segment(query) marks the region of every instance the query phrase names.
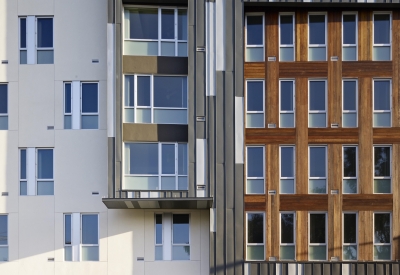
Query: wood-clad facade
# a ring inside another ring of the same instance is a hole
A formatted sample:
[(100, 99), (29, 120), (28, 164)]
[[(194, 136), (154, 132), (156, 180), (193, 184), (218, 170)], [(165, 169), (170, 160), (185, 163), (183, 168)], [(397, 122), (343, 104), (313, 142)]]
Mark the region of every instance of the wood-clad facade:
[[(348, 211), (358, 213), (358, 261), (373, 261), (373, 221), (374, 213), (381, 212), (391, 213), (392, 252), (391, 261), (400, 259), (400, 175), (399, 171), (400, 157), (400, 99), (399, 94), (400, 76), (400, 9), (382, 10), (391, 13), (392, 34), (391, 53), (391, 61), (373, 61), (373, 14), (377, 9), (349, 9), (337, 8), (317, 9), (306, 8), (305, 5), (296, 8), (262, 7), (246, 7), (244, 13), (263, 12), (265, 20), (265, 62), (244, 62), (244, 80), (259, 79), (265, 80), (265, 128), (245, 128), (245, 145), (265, 146), (265, 194), (244, 195), (245, 211), (265, 212), (265, 261), (274, 256), (279, 261), (280, 213), (284, 211), (296, 212), (296, 261), (308, 261), (308, 229), (310, 212), (327, 212), (327, 262), (333, 257), (342, 260), (343, 213)], [(325, 12), (327, 16), (327, 61), (308, 61), (308, 12)], [(308, 84), (309, 79), (325, 79), (327, 84), (327, 128), (308, 128), (309, 102)], [(373, 127), (373, 79), (390, 79), (392, 84), (391, 95), (391, 128)], [(324, 145), (327, 149), (327, 182), (325, 194), (309, 194), (309, 149), (309, 145)], [(391, 147), (391, 194), (374, 194), (374, 145), (386, 145)], [(295, 16), (295, 62), (279, 62), (279, 12), (292, 12)], [(291, 79), (295, 81), (295, 128), (279, 128), (279, 79)], [(347, 11), (357, 12), (358, 29), (358, 61), (342, 61), (342, 14)], [(357, 128), (342, 128), (342, 79), (356, 79), (358, 84)], [(280, 194), (280, 158), (279, 149), (281, 145), (293, 145), (295, 149), (295, 194)], [(343, 145), (353, 145), (358, 147), (358, 189), (356, 194), (343, 194)], [(268, 124), (275, 124), (276, 128), (268, 128)], [(330, 127), (336, 123), (339, 127)]]

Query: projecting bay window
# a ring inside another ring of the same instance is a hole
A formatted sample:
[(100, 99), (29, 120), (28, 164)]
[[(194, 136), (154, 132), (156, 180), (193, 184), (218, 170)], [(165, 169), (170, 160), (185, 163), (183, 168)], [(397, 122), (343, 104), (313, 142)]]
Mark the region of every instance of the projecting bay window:
[(245, 62), (260, 62), (264, 61), (264, 45), (265, 41), (264, 34), (264, 14), (259, 14), (253, 13), (255, 14), (246, 14), (245, 21), (246, 34), (245, 37)]
[(308, 60), (311, 61), (327, 61), (327, 24), (326, 19), (327, 17), (325, 13), (309, 13), (308, 18), (308, 36), (309, 40)]
[(247, 155), (246, 160), (247, 158), (246, 165), (246, 194), (264, 194), (265, 182), (265, 147), (257, 146), (248, 146), (246, 149)]
[(391, 260), (392, 256), (392, 228), (391, 213), (374, 213), (374, 226), (373, 230), (374, 238), (373, 250), (374, 250), (373, 254), (374, 260)]
[(358, 150), (357, 146), (343, 146), (343, 193), (346, 194), (353, 194), (357, 193), (358, 189)]
[(124, 189), (131, 190), (188, 190), (188, 159), (187, 144), (183, 143), (125, 143), (124, 148)]
[(320, 193), (325, 194), (327, 193), (327, 146), (309, 146), (309, 194), (316, 194)]
[(358, 99), (358, 95), (357, 91), (358, 89), (357, 84), (357, 80), (353, 80), (349, 79), (350, 80), (343, 80), (343, 88), (342, 105), (343, 111), (342, 109), (343, 114), (342, 119), (342, 127), (357, 127), (358, 123), (357, 114)]
[(0, 130), (8, 130), (8, 85), (6, 84), (0, 83)]
[(374, 146), (374, 193), (392, 193), (391, 184), (391, 150), (392, 150), (391, 146)]
[(295, 41), (295, 19), (293, 13), (281, 13), (279, 16), (279, 34), (280, 48), (279, 61), (294, 61), (295, 55)]
[(358, 230), (358, 224), (357, 213), (343, 213), (343, 260), (350, 260), (348, 261), (357, 260), (358, 258), (358, 240), (357, 236)]
[(327, 100), (326, 96), (327, 92), (326, 85), (326, 80), (310, 80), (309, 83), (309, 124), (308, 122), (310, 128), (315, 127), (326, 127), (327, 121)]
[(346, 13), (348, 12), (342, 14), (342, 61), (356, 61), (358, 56), (357, 46), (358, 34), (358, 22), (357, 13)]
[(296, 251), (295, 246), (296, 242), (295, 237), (296, 225), (295, 227), (296, 222), (295, 213), (291, 212), (289, 213), (283, 211), (280, 215), (280, 260), (296, 260)]
[(162, 8), (140, 7), (132, 7), (124, 10), (124, 55), (161, 56), (187, 56), (188, 51), (187, 46), (188, 29), (187, 14), (187, 9), (179, 8)]
[(392, 24), (391, 13), (379, 12), (374, 12), (373, 17), (373, 61), (387, 61), (391, 60), (391, 54), (392, 32)]
[(327, 260), (327, 224), (326, 213), (309, 213), (309, 253), (308, 251), (310, 261), (322, 261)]
[(280, 104), (280, 111), (279, 128), (291, 128), (295, 127), (295, 80), (280, 80), (280, 98), (279, 96)]
[(142, 75), (126, 75), (124, 88), (125, 92), (124, 99), (124, 121), (128, 123), (145, 123), (168, 124), (188, 124), (188, 119), (187, 106), (188, 102), (187, 91), (187, 76), (164, 76)]
[(246, 229), (247, 233), (246, 244), (246, 260), (263, 261), (265, 260), (265, 214), (263, 213), (248, 212), (246, 216), (247, 216), (247, 225)]
[(392, 99), (391, 101), (392, 95), (391, 93), (392, 89), (392, 85), (391, 80), (379, 79), (374, 79), (373, 82), (373, 127), (391, 127), (391, 119)]
[(280, 149), (280, 185), (279, 194), (295, 194), (295, 146), (281, 146)]
[(265, 89), (264, 84), (264, 80), (247, 80), (246, 83), (246, 128), (265, 128), (265, 104), (264, 91)]

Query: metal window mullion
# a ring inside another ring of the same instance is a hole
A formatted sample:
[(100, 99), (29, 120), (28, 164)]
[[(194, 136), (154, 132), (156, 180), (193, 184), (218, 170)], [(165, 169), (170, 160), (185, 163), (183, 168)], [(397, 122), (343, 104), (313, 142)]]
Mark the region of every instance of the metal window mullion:
[(160, 8), (158, 8), (158, 56), (161, 56), (161, 45), (162, 33), (161, 29), (162, 25), (161, 23), (162, 17), (162, 11), (161, 13), (162, 9)]
[(159, 183), (159, 190), (163, 189), (162, 188), (161, 186), (162, 172), (162, 144), (164, 143), (158, 143), (158, 165), (159, 169), (158, 173)]

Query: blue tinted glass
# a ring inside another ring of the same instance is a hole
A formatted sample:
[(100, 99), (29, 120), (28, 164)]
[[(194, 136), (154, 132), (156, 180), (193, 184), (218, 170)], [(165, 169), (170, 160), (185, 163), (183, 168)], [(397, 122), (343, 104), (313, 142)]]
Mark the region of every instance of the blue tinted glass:
[(187, 214), (174, 214), (173, 217), (173, 244), (189, 244), (189, 215)]
[(356, 19), (356, 15), (352, 14), (346, 14), (348, 15), (343, 15), (343, 44), (356, 44), (356, 26), (357, 28)]
[(160, 214), (156, 214), (156, 244), (162, 244), (162, 215)]
[(292, 147), (282, 147), (281, 150), (281, 176), (284, 177), (293, 177), (294, 175), (294, 151)]
[(22, 48), (26, 48), (26, 18), (21, 18), (20, 21), (20, 47)]
[(137, 79), (138, 83), (137, 84), (138, 87), (137, 88), (138, 95), (137, 96), (138, 106), (150, 106), (150, 76), (138, 76)]
[(248, 147), (247, 150), (247, 176), (250, 177), (263, 177), (264, 173), (264, 159), (263, 148), (261, 147)]
[(7, 245), (8, 243), (8, 219), (7, 215), (0, 215), (0, 245)]
[(247, 99), (246, 97), (247, 103), (247, 111), (263, 111), (263, 104), (264, 106), (263, 97), (264, 90), (263, 87), (263, 82), (261, 81), (251, 81), (247, 82)]
[(187, 175), (188, 161), (187, 144), (178, 144), (178, 174), (181, 175)]
[(309, 43), (310, 45), (317, 44), (325, 44), (325, 15), (309, 15)]
[(26, 149), (22, 149), (20, 152), (20, 178), (22, 179), (26, 179)]
[(291, 81), (282, 81), (281, 84), (281, 110), (284, 111), (293, 111), (294, 102), (293, 101), (293, 82)]
[(98, 244), (98, 216), (96, 215), (82, 215), (82, 244)]
[(309, 156), (310, 161), (309, 165), (310, 169), (310, 177), (325, 177), (326, 175), (326, 166), (325, 162), (326, 162), (325, 148), (323, 147), (311, 147), (309, 153), (310, 151), (310, 158)]
[(130, 39), (158, 39), (158, 9), (131, 9), (130, 12)]
[(390, 25), (390, 15), (388, 14), (374, 14), (374, 44), (390, 44), (390, 30), (391, 32)]
[(187, 40), (187, 10), (183, 10), (182, 9), (178, 10), (178, 40)]
[(125, 106), (128, 106), (133, 107), (134, 105), (134, 76), (132, 75), (129, 75), (125, 76), (125, 98), (124, 102)]
[(82, 83), (82, 113), (97, 113), (98, 111), (98, 84), (96, 83)]
[(65, 215), (65, 244), (71, 244), (71, 215)]
[(391, 161), (390, 150), (391, 152), (390, 147), (374, 147), (374, 175), (378, 177), (390, 176), (390, 165)]
[(71, 83), (66, 83), (65, 86), (65, 113), (71, 113), (71, 97), (72, 99), (71, 90)]
[(309, 110), (325, 110), (325, 82), (323, 81), (310, 81), (309, 86), (310, 89), (309, 94)]
[(161, 27), (162, 39), (173, 39), (175, 38), (175, 34), (174, 30), (175, 28), (174, 15), (174, 10), (172, 9), (162, 9), (161, 14)]
[(125, 174), (158, 174), (158, 144), (134, 143), (125, 144), (126, 152), (125, 157), (127, 162), (129, 159), (129, 171), (125, 171)]
[(247, 16), (247, 27), (246, 31), (247, 35), (247, 45), (262, 45), (263, 43), (263, 27), (262, 25), (263, 21), (263, 17), (261, 16)]
[(38, 18), (37, 21), (37, 47), (40, 48), (44, 48), (48, 47), (52, 48), (53, 46), (53, 19), (51, 18)]
[(39, 149), (37, 152), (38, 156), (37, 157), (37, 170), (38, 174), (37, 175), (38, 179), (52, 179), (53, 177), (53, 150), (51, 149)]
[(374, 110), (390, 110), (390, 81), (374, 81)]
[(293, 43), (293, 16), (291, 15), (281, 15), (280, 18), (280, 44), (283, 45), (292, 45)]
[(356, 94), (357, 96), (356, 89), (356, 81), (344, 81), (343, 86), (343, 110), (356, 110)]
[(169, 77), (154, 77), (154, 107), (187, 107), (187, 87), (186, 83), (187, 83), (186, 77), (173, 77), (167, 76)]
[(175, 174), (175, 145), (173, 144), (162, 144), (162, 174)]
[(0, 84), (0, 114), (6, 114), (8, 111), (8, 93), (7, 84)]

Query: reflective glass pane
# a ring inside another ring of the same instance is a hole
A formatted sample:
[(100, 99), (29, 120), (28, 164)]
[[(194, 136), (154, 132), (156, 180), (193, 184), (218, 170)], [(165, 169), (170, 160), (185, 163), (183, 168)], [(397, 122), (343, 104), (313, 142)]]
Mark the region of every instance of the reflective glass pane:
[(7, 245), (8, 243), (8, 216), (6, 215), (0, 215), (0, 245)]
[(343, 110), (352, 111), (357, 110), (357, 100), (356, 81), (344, 81), (343, 84)]
[(161, 56), (175, 56), (175, 42), (161, 42)]
[(155, 249), (155, 258), (156, 262), (158, 260), (163, 260), (163, 247), (161, 246), (156, 246)]
[(172, 260), (190, 260), (190, 246), (173, 246), (172, 249)]
[(294, 243), (294, 226), (295, 222), (294, 218), (294, 214), (281, 214), (281, 243)]
[(309, 15), (309, 43), (310, 45), (315, 44), (325, 44), (325, 15)]
[(390, 112), (386, 112), (384, 113), (374, 113), (373, 116), (373, 126), (376, 127), (390, 127), (391, 125), (391, 114)]
[[(125, 88), (124, 99), (124, 106), (129, 106), (133, 107), (134, 105), (134, 76), (132, 75), (126, 75), (125, 77), (124, 90)], [(139, 91), (140, 93), (140, 90)]]
[(325, 243), (326, 241), (326, 222), (325, 224), (326, 215), (324, 214), (311, 214), (309, 215), (310, 219), (310, 223), (309, 225), (310, 227), (309, 231), (310, 237), (309, 235), (310, 243)]
[(374, 260), (391, 260), (391, 245), (386, 245), (376, 246), (375, 244), (374, 249)]
[(310, 113), (309, 116), (309, 127), (326, 127), (326, 114), (324, 113)]
[(155, 216), (156, 222), (156, 244), (162, 244), (162, 215), (160, 214), (156, 214)]
[(281, 246), (280, 249), (280, 260), (295, 260), (295, 256), (296, 252), (295, 250), (295, 246)]
[(312, 47), (310, 48), (309, 49), (309, 61), (325, 61), (327, 60), (326, 55), (326, 47)]
[(391, 180), (389, 179), (374, 179), (374, 193), (391, 193)]
[(64, 129), (72, 129), (72, 116), (70, 115), (65, 115), (64, 118)]
[(37, 152), (37, 178), (40, 179), (52, 179), (53, 177), (53, 150), (51, 149), (38, 149)]
[(281, 47), (280, 50), (280, 54), (279, 59), (284, 62), (287, 61), (294, 61), (294, 48), (292, 47)]
[(26, 18), (20, 18), (20, 48), (26, 48)]
[(343, 47), (342, 56), (342, 60), (345, 61), (356, 61), (357, 59), (357, 48), (355, 47)]
[(178, 12), (178, 40), (187, 40), (187, 25), (188, 27), (187, 20), (187, 10), (183, 9), (179, 9)]
[(20, 50), (20, 64), (27, 64), (27, 51), (25, 50)]
[(158, 42), (142, 41), (124, 41), (124, 54), (127, 55), (132, 55), (151, 56), (157, 56), (158, 54)]
[(294, 114), (292, 113), (284, 113), (280, 114), (280, 127), (283, 128), (290, 128), (294, 127)]
[(173, 144), (162, 144), (162, 174), (175, 174), (175, 145)]
[(37, 184), (37, 195), (54, 195), (54, 182), (52, 181), (38, 181)]
[(0, 247), (0, 261), (8, 261), (8, 247)]
[(247, 27), (246, 31), (247, 37), (247, 45), (262, 45), (263, 43), (263, 16), (247, 16)]
[(343, 182), (343, 193), (347, 194), (356, 193), (357, 193), (357, 180), (355, 179), (344, 179)]
[(343, 260), (357, 260), (357, 246), (355, 245), (343, 245)]
[(161, 190), (176, 190), (176, 178), (174, 177), (161, 177)]
[(27, 150), (23, 149), (21, 150), (20, 151), (20, 178), (22, 179), (26, 179), (26, 151)]
[(391, 241), (391, 235), (390, 229), (391, 231), (390, 214), (388, 213), (375, 213), (374, 216), (374, 243), (390, 243)]
[(256, 114), (252, 113), (254, 114), (246, 114), (246, 128), (263, 128), (264, 126), (264, 113)]
[(292, 111), (294, 110), (294, 106), (293, 87), (293, 82), (291, 81), (281, 81), (280, 84), (281, 84), (280, 97), (280, 107), (281, 111)]
[(343, 173), (344, 177), (356, 177), (357, 175), (357, 161), (356, 163), (357, 157), (357, 148), (355, 147), (343, 147)]
[(154, 76), (154, 107), (180, 107), (187, 108), (187, 77), (173, 77), (169, 76), (165, 77), (161, 76)]
[(374, 175), (377, 176), (381, 177), (385, 176), (389, 176), (391, 175), (391, 171), (390, 167), (391, 163), (391, 148), (389, 147), (376, 147), (378, 146), (374, 147)]
[(178, 177), (178, 190), (188, 190), (188, 177), (180, 177), (182, 176)]
[(293, 147), (281, 147), (281, 177), (294, 177), (294, 151)]
[(82, 83), (81, 85), (82, 93), (81, 97), (82, 103), (82, 113), (97, 113), (98, 111), (98, 84), (96, 83)]
[(134, 117), (135, 110), (133, 109), (124, 109), (124, 122), (129, 123), (133, 123), (135, 122)]
[(325, 88), (325, 81), (310, 81), (309, 84), (309, 110), (316, 111), (326, 110)]
[(279, 192), (282, 194), (294, 194), (294, 180), (292, 179), (282, 180), (281, 178), (280, 183), (280, 188)]
[(53, 18), (37, 18), (37, 47), (40, 48), (52, 48), (53, 46)]
[(129, 38), (134, 39), (158, 39), (158, 8), (136, 8), (129, 10), (130, 15), (129, 19), (130, 27), (129, 25), (130, 33)]
[(158, 144), (152, 143), (125, 143), (125, 174), (158, 174)]
[(291, 15), (281, 15), (280, 18), (280, 44), (283, 45), (293, 45), (294, 41), (293, 43), (293, 16)]
[(8, 130), (8, 116), (0, 116), (0, 130)]
[(316, 180), (318, 179), (310, 179), (309, 182), (309, 193), (311, 194), (315, 194), (320, 193), (325, 194), (326, 192), (326, 180), (324, 179)]
[[(138, 83), (137, 84), (137, 96), (138, 106), (149, 106), (151, 105), (150, 100), (150, 76), (138, 76), (137, 79)], [(132, 105), (128, 105), (133, 107), (133, 102), (132, 100)], [(133, 87), (133, 80), (132, 82), (132, 89)], [(133, 92), (132, 95), (133, 97)]]
[(65, 215), (64, 218), (64, 244), (71, 244), (71, 215)]
[(322, 246), (309, 246), (309, 260), (326, 260), (327, 256), (326, 255), (326, 246), (324, 245)]
[(309, 165), (310, 173), (310, 177), (326, 177), (326, 148), (324, 147), (310, 147), (309, 154), (310, 152), (309, 161), (310, 161)]
[(175, 31), (174, 13), (174, 9), (162, 9), (161, 12), (161, 38), (164, 39), (174, 39), (175, 37)]
[(189, 244), (189, 215), (187, 214), (173, 214), (173, 244)]
[(263, 103), (264, 97), (264, 93), (263, 82), (261, 81), (251, 81), (247, 82), (247, 99), (246, 97), (247, 105), (247, 111), (263, 111), (264, 107), (264, 101)]
[(151, 109), (145, 109), (137, 108), (136, 111), (136, 123), (151, 123)]
[(247, 216), (247, 235), (248, 233), (247, 239), (247, 243), (257, 243), (259, 244), (264, 243), (264, 215), (260, 213), (248, 213)]
[(7, 84), (0, 84), (0, 114), (7, 114), (8, 112), (8, 93)]
[(54, 54), (53, 50), (38, 50), (37, 53), (37, 64), (54, 64)]
[(81, 120), (81, 128), (84, 129), (98, 129), (98, 116), (96, 115), (82, 115)]
[(72, 246), (65, 246), (64, 249), (64, 261), (72, 261)]
[(124, 182), (124, 189), (133, 190), (158, 190), (159, 188), (159, 180), (157, 176), (144, 176), (142, 177), (125, 177)]
[(178, 174), (181, 175), (187, 175), (188, 161), (188, 159), (187, 144), (180, 143), (179, 145), (178, 143)]
[(374, 81), (374, 110), (390, 110), (390, 100), (391, 102), (390, 93), (391, 95), (390, 86), (390, 81)]
[(391, 47), (389, 46), (374, 46), (373, 49), (373, 60), (376, 61), (390, 61), (391, 59)]
[(71, 83), (65, 83), (64, 88), (64, 112), (67, 113), (71, 113), (71, 104), (72, 98), (71, 87)]
[(247, 245), (247, 260), (256, 260), (263, 261), (265, 260), (265, 256), (264, 255), (265, 249), (264, 245), (252, 246)]
[(389, 44), (390, 42), (390, 34), (391, 30), (390, 25), (390, 14), (374, 14), (374, 23), (373, 21), (374, 27), (374, 44)]
[(82, 261), (99, 261), (99, 247), (97, 246), (82, 246)]
[(343, 44), (356, 44), (356, 30), (357, 26), (356, 19), (356, 15), (354, 14), (344, 14), (343, 17)]
[(357, 127), (357, 113), (343, 113), (342, 119), (343, 117), (342, 123), (342, 127)]
[(179, 109), (175, 110), (171, 109), (155, 109), (154, 112), (154, 123), (161, 124), (187, 124), (188, 122), (188, 118), (187, 109)]
[(263, 147), (247, 147), (247, 177), (263, 177), (264, 175), (264, 158)]
[(343, 216), (343, 242), (346, 243), (357, 243), (357, 230), (358, 232), (357, 225), (357, 215), (352, 213), (345, 213)]
[(22, 196), (27, 195), (27, 182), (25, 181), (21, 181), (20, 184), (20, 195)]
[(245, 55), (246, 60), (244, 61), (249, 62), (259, 62), (264, 61), (264, 48), (262, 47), (247, 47), (246, 50), (246, 57)]
[(82, 215), (82, 244), (98, 244), (98, 215), (88, 214), (84, 214), (86, 215)]
[(264, 192), (264, 180), (262, 179), (257, 180), (253, 179), (247, 179), (246, 192), (248, 194), (263, 194)]
[(182, 57), (188, 56), (187, 51), (187, 43), (185, 42), (179, 42), (178, 45), (178, 56), (184, 56)]

